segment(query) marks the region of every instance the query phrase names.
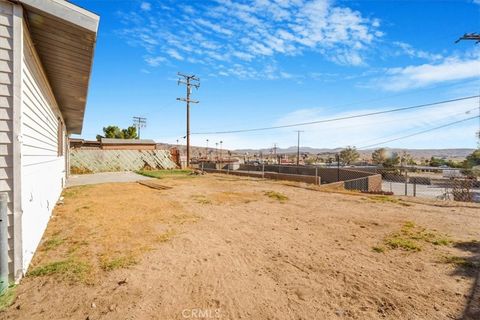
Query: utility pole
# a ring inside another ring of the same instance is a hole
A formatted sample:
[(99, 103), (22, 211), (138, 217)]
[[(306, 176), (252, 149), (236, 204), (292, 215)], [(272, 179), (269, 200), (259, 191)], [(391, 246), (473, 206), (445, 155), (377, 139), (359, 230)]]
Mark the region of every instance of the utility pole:
[(218, 142), (220, 143), (220, 158), (223, 163), (223, 149), (222, 147), (223, 141)]
[[(479, 44), (480, 42), (480, 34), (476, 33), (468, 33), (470, 34), (465, 33), (465, 34), (455, 41), (455, 43), (458, 43), (463, 40), (470, 40), (477, 41), (474, 43)], [(477, 145), (479, 149), (480, 147), (480, 98), (479, 101), (479, 129), (477, 132), (477, 138), (478, 140)]]
[(190, 165), (190, 103), (199, 103), (199, 101), (194, 100), (190, 100), (191, 88), (194, 87), (198, 90), (200, 86), (200, 79), (193, 75), (186, 75), (179, 72), (177, 74), (179, 77), (178, 81), (178, 85), (182, 84), (186, 85), (187, 92), (186, 93), (186, 98), (177, 98), (178, 101), (182, 101), (186, 102), (186, 118), (187, 116), (186, 125), (186, 144), (187, 152), (186, 166), (189, 167)]
[(208, 162), (209, 156), (208, 151), (208, 147), (209, 139), (206, 139), (206, 158)]
[(140, 134), (141, 128), (147, 127), (146, 126), (146, 120), (148, 120), (144, 117), (138, 117), (134, 116), (133, 119), (133, 123), (135, 128), (137, 128), (138, 132), (138, 139), (140, 139)]
[(301, 130), (296, 130), (297, 134), (297, 156), (296, 165), (299, 166), (300, 152), (300, 133), (304, 131)]
[(277, 145), (278, 144), (274, 143), (273, 152), (274, 158), (276, 162), (278, 162), (277, 155)]

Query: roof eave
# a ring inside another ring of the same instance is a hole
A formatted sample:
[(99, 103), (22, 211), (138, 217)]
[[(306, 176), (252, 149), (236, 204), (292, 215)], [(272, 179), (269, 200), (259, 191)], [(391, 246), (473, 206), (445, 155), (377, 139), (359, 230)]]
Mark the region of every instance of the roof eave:
[[(88, 73), (88, 77), (84, 86), (85, 90), (85, 94), (76, 98), (84, 99), (83, 105), (65, 103), (59, 106), (64, 117), (68, 133), (81, 134), (82, 130), (88, 92), (92, 69), (98, 28), (100, 17), (93, 13), (66, 1), (62, 0), (18, 0), (17, 2), (22, 4), (26, 11), (34, 13), (56, 20), (77, 30), (93, 36), (91, 56), (85, 64)], [(73, 99), (64, 92), (53, 90), (57, 99), (60, 97), (69, 100)], [(50, 78), (48, 67), (45, 66), (47, 77)]]
[(26, 6), (48, 14), (61, 20), (69, 23), (77, 27), (79, 27), (91, 32), (97, 33), (100, 17), (97, 15), (91, 12), (64, 0), (52, 0), (48, 1), (44, 0), (19, 0), (19, 2)]

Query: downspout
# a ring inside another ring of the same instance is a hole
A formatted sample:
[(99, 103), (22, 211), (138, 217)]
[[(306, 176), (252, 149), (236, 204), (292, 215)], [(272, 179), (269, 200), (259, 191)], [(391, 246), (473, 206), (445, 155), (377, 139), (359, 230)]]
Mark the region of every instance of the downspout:
[(9, 284), (9, 276), (8, 253), (9, 249), (8, 242), (8, 197), (6, 193), (0, 193), (0, 294), (4, 292), (4, 290), (8, 288)]

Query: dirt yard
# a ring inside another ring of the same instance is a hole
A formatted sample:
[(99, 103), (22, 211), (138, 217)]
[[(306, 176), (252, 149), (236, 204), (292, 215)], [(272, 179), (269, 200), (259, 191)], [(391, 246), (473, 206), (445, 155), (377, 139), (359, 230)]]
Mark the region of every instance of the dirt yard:
[(154, 181), (171, 189), (157, 190), (134, 182), (73, 187), (64, 191), (64, 203), (57, 206), (42, 243), (26, 276), (15, 290), (16, 298), (10, 307), (0, 313), (0, 319), (325, 319), (480, 319), (480, 206), (446, 203), (441, 207), (429, 202), (411, 202), (407, 199), (322, 192), (277, 182), (220, 175), (164, 177)]

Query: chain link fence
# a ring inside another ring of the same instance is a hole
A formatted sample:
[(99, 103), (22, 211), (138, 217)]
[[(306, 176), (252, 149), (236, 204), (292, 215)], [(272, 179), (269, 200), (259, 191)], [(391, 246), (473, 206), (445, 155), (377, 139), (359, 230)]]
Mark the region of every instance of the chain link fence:
[(449, 200), (471, 202), (480, 202), (480, 170), (445, 168), (419, 167), (399, 167), (387, 169), (376, 169), (376, 171), (382, 175), (382, 190), (397, 195), (411, 196), (443, 200)]

